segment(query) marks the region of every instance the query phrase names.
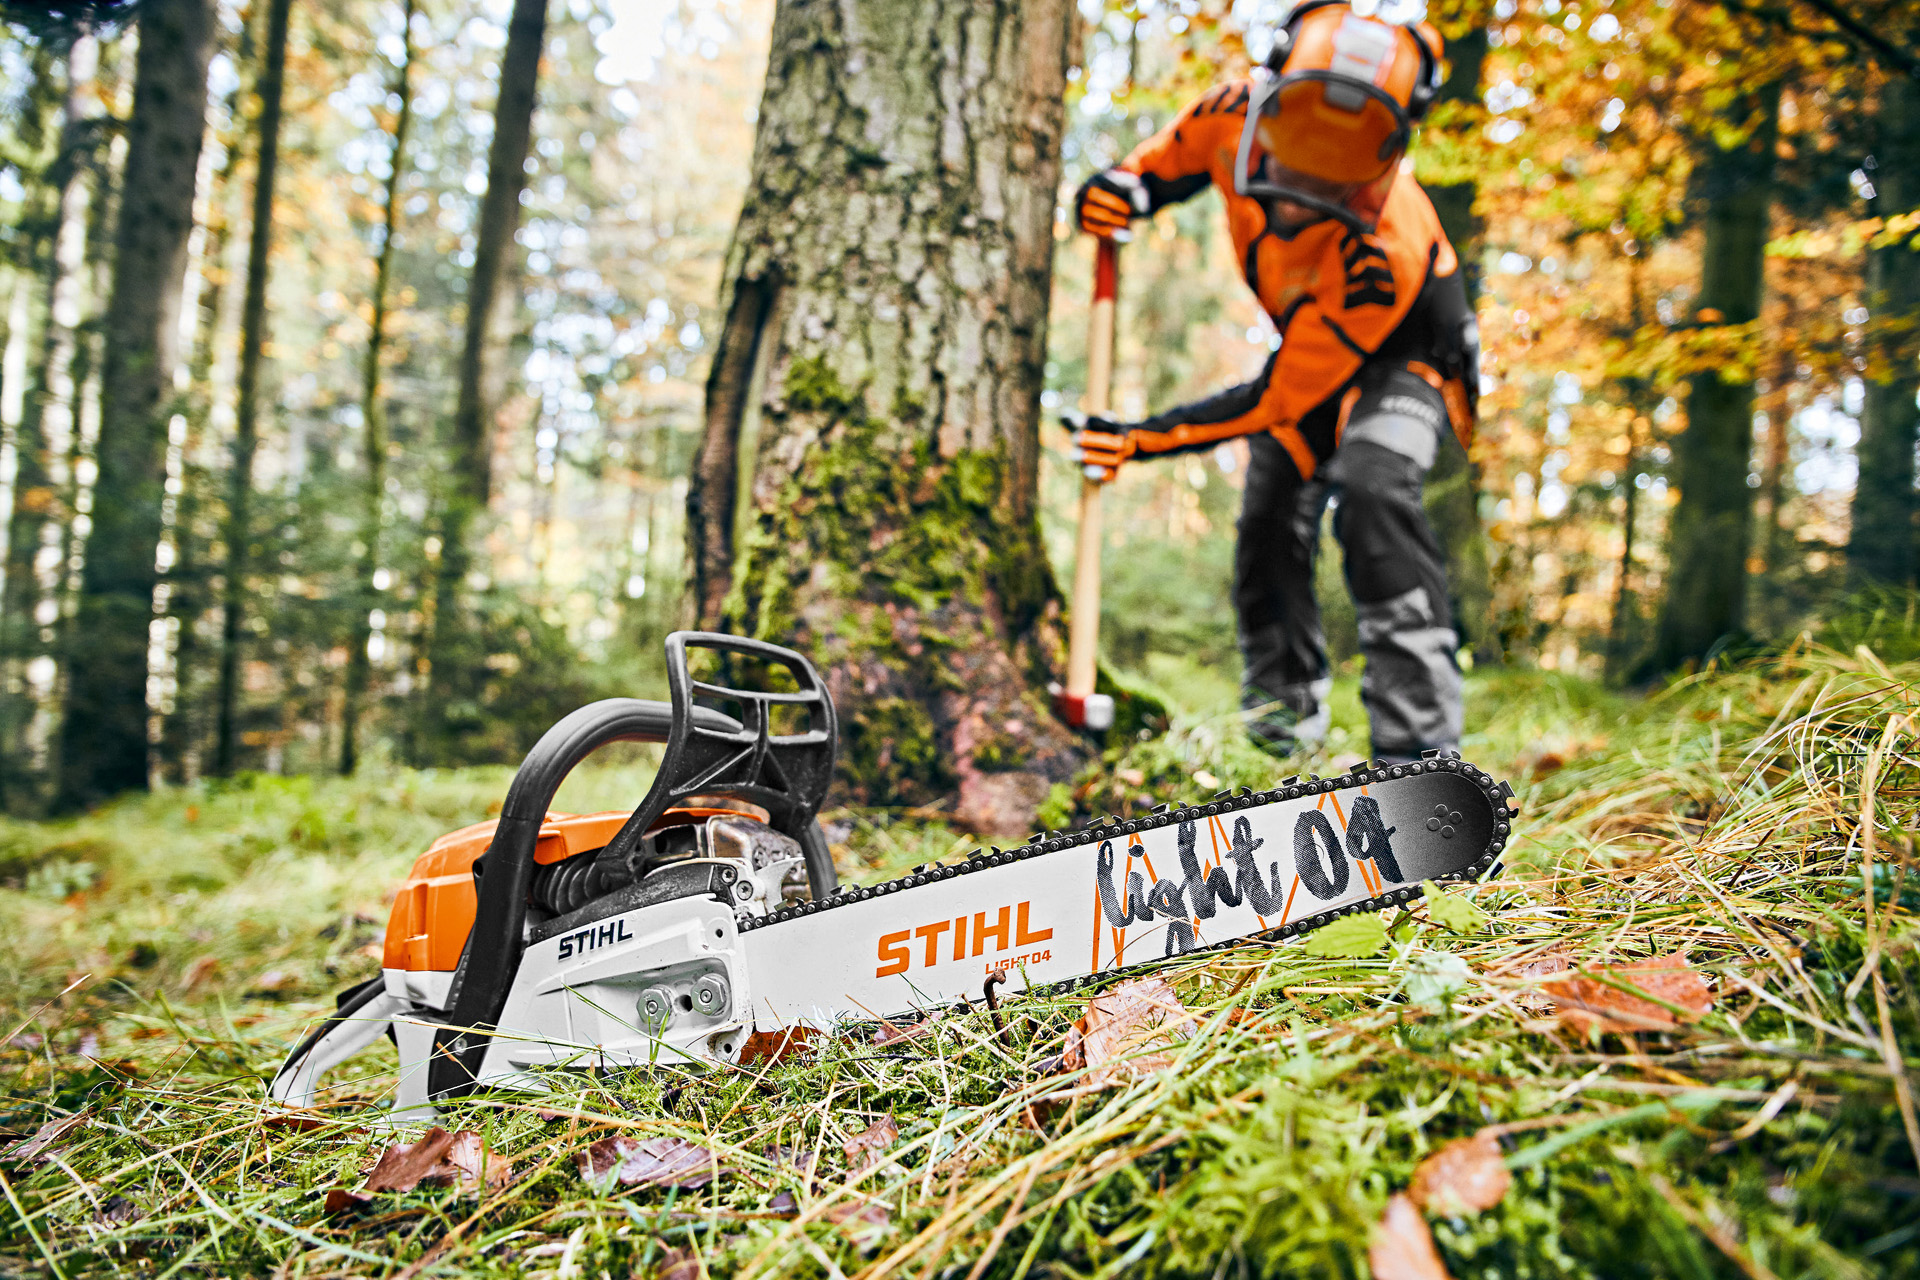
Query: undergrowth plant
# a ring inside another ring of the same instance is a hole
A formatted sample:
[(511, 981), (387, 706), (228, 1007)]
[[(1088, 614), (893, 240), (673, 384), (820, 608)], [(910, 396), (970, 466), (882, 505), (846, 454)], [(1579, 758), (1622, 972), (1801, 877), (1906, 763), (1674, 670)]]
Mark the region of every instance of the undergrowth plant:
[[(999, 1277), (1363, 1275), (1383, 1206), (1444, 1143), (1483, 1131), (1496, 1137), (1514, 1184), (1493, 1209), (1429, 1223), (1445, 1268), (1455, 1277), (1899, 1277), (1920, 1274), (1920, 960), (1915, 856), (1920, 663), (1887, 665), (1871, 652), (1803, 649), (1627, 700), (1568, 677), (1504, 671), (1471, 678), (1468, 758), (1513, 782), (1523, 806), (1503, 874), (1465, 892), (1484, 915), (1428, 901), (1389, 917), (1386, 946), (1362, 958), (1320, 958), (1300, 944), (1250, 944), (1177, 964), (1167, 975), (1197, 1024), (1165, 1068), (1108, 1088), (1060, 1064), (1064, 1034), (1086, 997), (1012, 997), (1000, 1011), (957, 1010), (908, 1037), (850, 1032), (739, 1070), (553, 1071), (547, 1095), (500, 1094), (448, 1106), (438, 1123), (477, 1132), (515, 1176), (487, 1192), (422, 1188), (329, 1215), (327, 1191), (359, 1186), (377, 1154), (426, 1126), (384, 1119), (394, 1060), (376, 1055), (297, 1124), (276, 1117), (262, 1090), (282, 1051), (345, 985), (374, 974), (387, 895), (415, 853), (440, 831), (482, 818), (505, 789), (504, 769), (309, 783), (270, 779), (161, 795), (62, 826), (0, 825), (5, 1126), (22, 1134), (71, 1119), (41, 1162), (1, 1165), (0, 1270), (53, 1275), (598, 1276), (728, 1274)], [(1168, 736), (1111, 752), (1061, 803), (1081, 815), (1272, 781), (1282, 767), (1248, 747), (1231, 718), (1179, 717)], [(1562, 1017), (1543, 974), (1570, 966), (1602, 975), (1649, 956), (1678, 957), (1711, 987), (1712, 1009), (1654, 1032), (1586, 1031)], [(871, 810), (828, 815), (844, 875), (877, 879), (967, 845), (931, 813)], [(722, 1174), (697, 1190), (601, 1186), (580, 1173), (582, 1150), (616, 1135), (683, 1138), (711, 1152)], [(645, 756), (584, 771), (560, 802), (573, 811), (632, 804), (649, 775)], [(890, 1116), (899, 1136), (870, 1164), (854, 1140)], [(1334, 772), (1326, 757), (1284, 768)]]

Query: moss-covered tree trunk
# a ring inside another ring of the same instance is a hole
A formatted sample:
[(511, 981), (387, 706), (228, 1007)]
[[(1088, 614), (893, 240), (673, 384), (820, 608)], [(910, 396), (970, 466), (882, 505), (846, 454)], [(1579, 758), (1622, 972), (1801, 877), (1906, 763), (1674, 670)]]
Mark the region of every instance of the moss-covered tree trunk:
[(59, 752), (61, 805), (74, 808), (148, 784), (148, 657), (170, 417), (174, 407), (173, 378), (178, 359), (179, 314), (187, 260), (216, 16), (213, 0), (153, 0), (139, 9), (137, 63), (115, 244), (111, 295), (104, 314), (104, 346), (97, 467), (83, 576), (74, 626)]
[(1058, 599), (1036, 523), (1039, 410), (1071, 7), (1067, 0), (783, 0), (777, 9), (749, 192), (730, 251), (722, 301), (725, 320), (708, 386), (706, 426), (688, 505), (695, 605), (703, 623), (799, 646), (824, 668), (843, 719), (842, 778), (854, 799), (899, 804), (953, 798), (958, 821), (985, 834), (1024, 834), (1050, 784), (1068, 777), (1080, 757), (1074, 740), (1049, 712), (1044, 687), (1063, 661)]
[[(1662, 609), (1654, 662), (1665, 670), (1707, 657), (1720, 644), (1743, 630), (1754, 490), (1749, 481), (1752, 458), (1753, 374), (1729, 362), (1693, 376), (1687, 400), (1687, 426), (1674, 446), (1675, 478), (1681, 494), (1670, 524), (1668, 593)], [(1703, 327), (1744, 326), (1758, 318), (1764, 292), (1764, 256), (1772, 200), (1780, 89), (1774, 84), (1732, 103), (1730, 124), (1743, 129), (1744, 139), (1726, 148), (1704, 139), (1698, 181), (1704, 203), (1702, 263), (1695, 321)]]
[[(1850, 569), (1861, 582), (1906, 585), (1913, 581), (1915, 568), (1915, 448), (1920, 419), (1915, 397), (1920, 390), (1920, 341), (1914, 329), (1920, 322), (1920, 257), (1910, 233), (1869, 251), (1866, 270), (1869, 358), (1858, 452), (1859, 478), (1852, 506)], [(1920, 207), (1920, 86), (1902, 76), (1890, 76), (1882, 89), (1876, 121), (1876, 213), (1896, 218)]]

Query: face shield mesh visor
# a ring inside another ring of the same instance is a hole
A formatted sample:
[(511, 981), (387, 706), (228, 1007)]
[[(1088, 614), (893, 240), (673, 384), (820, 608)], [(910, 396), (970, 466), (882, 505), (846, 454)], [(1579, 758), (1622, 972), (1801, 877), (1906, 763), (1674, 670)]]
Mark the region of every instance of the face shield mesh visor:
[(1288, 202), (1369, 232), (1374, 227), (1408, 143), (1411, 127), (1405, 108), (1378, 87), (1335, 72), (1312, 70), (1284, 75), (1260, 88), (1250, 103), (1235, 167), (1235, 188), (1240, 194), (1264, 201)]

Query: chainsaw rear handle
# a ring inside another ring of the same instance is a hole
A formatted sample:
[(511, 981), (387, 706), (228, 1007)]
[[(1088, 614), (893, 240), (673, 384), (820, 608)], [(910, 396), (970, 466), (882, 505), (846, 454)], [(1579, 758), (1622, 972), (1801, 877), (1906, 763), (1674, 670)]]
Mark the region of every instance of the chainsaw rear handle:
[[(608, 846), (605, 854), (620, 857), (673, 802), (696, 794), (729, 793), (767, 808), (773, 825), (801, 843), (815, 899), (825, 899), (838, 887), (829, 850), (815, 819), (830, 778), (838, 734), (831, 700), (818, 674), (802, 656), (768, 643), (709, 633), (676, 632), (666, 640), (671, 704), (635, 699), (606, 699), (578, 709), (548, 730), (526, 756), (510, 787), (478, 882), (475, 920), (452, 984), (450, 1027), (436, 1032), (428, 1070), (428, 1097), (455, 1096), (472, 1088), (525, 947), (527, 905), (539, 833), (561, 783), (582, 760), (602, 746), (621, 741), (664, 742), (667, 748), (649, 794)], [(685, 657), (689, 646), (731, 651), (778, 662), (794, 673), (802, 693), (782, 696), (692, 682)], [(769, 735), (770, 706), (779, 702), (807, 704), (812, 721), (807, 733), (788, 738)], [(745, 723), (695, 701), (696, 694), (728, 700), (745, 712)]]

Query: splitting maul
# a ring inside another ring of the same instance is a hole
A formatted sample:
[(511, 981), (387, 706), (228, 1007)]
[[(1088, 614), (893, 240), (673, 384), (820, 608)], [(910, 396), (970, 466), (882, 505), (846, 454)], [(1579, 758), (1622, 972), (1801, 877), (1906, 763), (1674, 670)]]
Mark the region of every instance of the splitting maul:
[[(1008, 991), (1063, 990), (1151, 962), (1255, 939), (1284, 940), (1346, 915), (1409, 903), (1426, 880), (1475, 879), (1492, 867), (1510, 834), (1511, 788), (1457, 758), (1443, 757), (1242, 791), (1128, 820), (1101, 819), (1076, 831), (1038, 834), (1018, 848), (984, 848), (951, 865), (930, 864), (885, 885), (839, 888), (817, 814), (831, 778), (837, 735), (834, 707), (819, 674), (802, 655), (760, 641), (684, 631), (666, 641), (671, 703), (613, 698), (575, 711), (542, 737), (518, 771), (498, 819), (443, 836), (416, 863), (391, 912), (381, 976), (341, 994), (337, 1012), (290, 1052), (269, 1090), (282, 1103), (311, 1106), (323, 1076), (388, 1031), (400, 1050), (399, 1108), (409, 1111), (483, 1087), (541, 1088), (539, 1068), (738, 1062), (752, 1032), (800, 1025), (823, 1028), (949, 1006), (1002, 979)], [(571, 817), (548, 810), (561, 781), (589, 753), (613, 741), (663, 741), (662, 765), (635, 811)], [(785, 693), (694, 680), (688, 651), (706, 650), (723, 662), (786, 672)]]

